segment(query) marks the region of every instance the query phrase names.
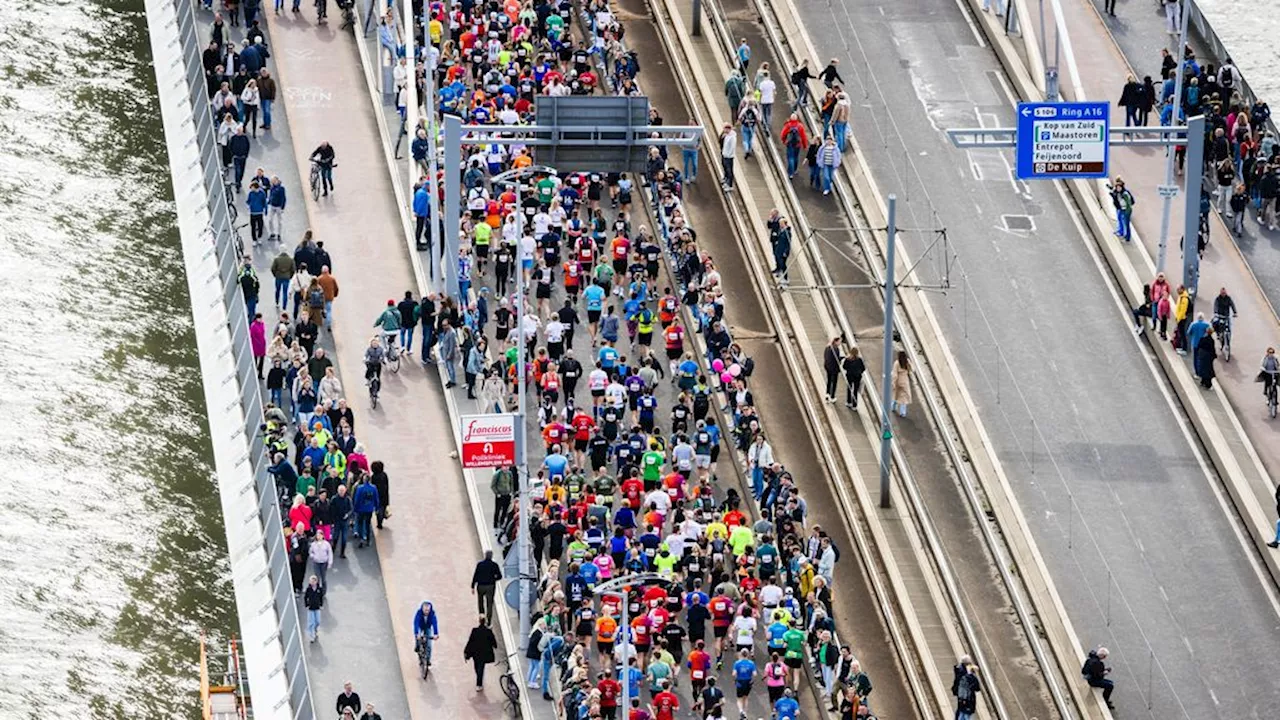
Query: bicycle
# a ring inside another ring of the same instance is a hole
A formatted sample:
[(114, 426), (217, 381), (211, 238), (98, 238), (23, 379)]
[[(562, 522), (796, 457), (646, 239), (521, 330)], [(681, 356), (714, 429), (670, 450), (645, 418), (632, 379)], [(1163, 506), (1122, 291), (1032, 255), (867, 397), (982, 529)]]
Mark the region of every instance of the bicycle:
[(319, 163), (313, 160), (311, 164), (310, 176), (309, 180), (310, 184), (311, 193), (314, 200), (318, 201), (322, 188), (322, 177)]
[(381, 386), (380, 373), (377, 371), (381, 369), (377, 364), (370, 362), (366, 362), (366, 383), (370, 398), (372, 408), (377, 409)]
[(504, 697), (504, 709), (515, 717), (521, 717), (520, 690), (519, 682), (513, 674), (512, 658), (517, 657), (515, 652), (506, 657), (504, 664), (506, 670), (499, 678), (499, 685)]
[(383, 364), (393, 373), (398, 373), (400, 368), (401, 352), (398, 347), (395, 333), (384, 333), (383, 337), (384, 353)]
[(1231, 354), (1231, 324), (1229, 318), (1224, 316), (1215, 314), (1212, 320), (1212, 326), (1219, 339), (1222, 349), (1222, 355), (1224, 362), (1229, 362)]
[(426, 680), (429, 675), (431, 662), (432, 648), (432, 641), (424, 634), (418, 636), (415, 642), (415, 652), (417, 655), (422, 679)]
[(1271, 375), (1267, 381), (1266, 394), (1269, 417), (1274, 420), (1277, 416), (1278, 405), (1280, 405), (1280, 377), (1263, 369), (1264, 374)]

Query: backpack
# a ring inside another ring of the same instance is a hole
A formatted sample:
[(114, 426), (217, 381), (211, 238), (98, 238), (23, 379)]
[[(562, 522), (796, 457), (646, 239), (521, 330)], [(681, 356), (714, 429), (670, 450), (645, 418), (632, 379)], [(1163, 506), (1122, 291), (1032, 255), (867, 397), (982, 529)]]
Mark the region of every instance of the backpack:
[(785, 144), (790, 148), (796, 148), (800, 147), (800, 134), (798, 129), (794, 126), (788, 129), (784, 137)]
[(961, 703), (965, 703), (973, 699), (974, 695), (973, 690), (972, 681), (969, 674), (962, 678), (958, 684), (956, 697)]
[(323, 308), (325, 304), (325, 296), (323, 290), (320, 288), (313, 288), (308, 295), (308, 305), (312, 308)]

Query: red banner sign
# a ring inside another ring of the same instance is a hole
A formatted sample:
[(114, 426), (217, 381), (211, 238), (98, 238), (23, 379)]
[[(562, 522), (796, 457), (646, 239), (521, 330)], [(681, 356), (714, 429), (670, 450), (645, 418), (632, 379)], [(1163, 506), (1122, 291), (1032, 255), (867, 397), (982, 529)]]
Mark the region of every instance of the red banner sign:
[(512, 414), (491, 414), (461, 416), (461, 459), (464, 468), (488, 468), (516, 464), (516, 416)]

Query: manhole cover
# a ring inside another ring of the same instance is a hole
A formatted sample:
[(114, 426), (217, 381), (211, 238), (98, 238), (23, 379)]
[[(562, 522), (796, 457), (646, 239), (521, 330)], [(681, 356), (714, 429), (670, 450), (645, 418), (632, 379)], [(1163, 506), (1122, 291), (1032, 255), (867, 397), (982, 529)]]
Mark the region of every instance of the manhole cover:
[(1024, 231), (1026, 232), (1033, 231), (1035, 226), (1031, 217), (1024, 215), (1002, 215), (1002, 221), (1006, 229), (1013, 231)]

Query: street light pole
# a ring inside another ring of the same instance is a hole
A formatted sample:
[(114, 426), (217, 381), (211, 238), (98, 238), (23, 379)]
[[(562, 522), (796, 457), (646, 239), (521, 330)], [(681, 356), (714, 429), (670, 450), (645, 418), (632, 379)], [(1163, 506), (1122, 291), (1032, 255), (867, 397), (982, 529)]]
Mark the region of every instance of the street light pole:
[[(595, 593), (602, 596), (611, 595), (621, 598), (621, 616), (620, 633), (628, 633), (630, 624), (629, 609), (629, 600), (625, 588), (631, 585), (640, 583), (666, 581), (670, 579), (654, 573), (636, 573), (617, 577), (595, 586)], [(634, 656), (634, 651), (628, 649), (624, 654), (619, 674), (621, 681), (621, 700), (622, 714), (624, 718), (630, 716), (629, 667), (630, 658)]]
[[(1177, 63), (1175, 67), (1176, 76), (1170, 125), (1175, 126), (1179, 124), (1184, 77), (1184, 65), (1191, 0), (1182, 0), (1182, 10), (1180, 24), (1179, 44), (1174, 51)], [(1170, 229), (1173, 196), (1167, 193), (1162, 200), (1162, 221), (1159, 239), (1156, 268), (1158, 273), (1164, 271), (1167, 258), (1167, 248)], [(1175, 151), (1170, 147), (1166, 160), (1165, 186), (1174, 186), (1175, 160)], [(1188, 203), (1199, 203), (1199, 197), (1193, 198), (1189, 195), (1184, 199)], [(1202, 167), (1189, 167), (1188, 172), (1204, 172)]]

